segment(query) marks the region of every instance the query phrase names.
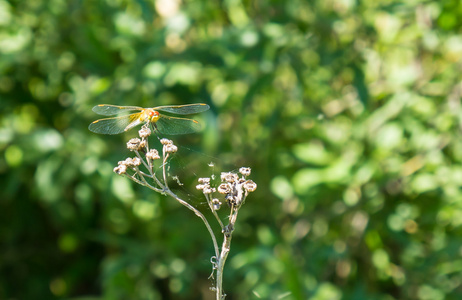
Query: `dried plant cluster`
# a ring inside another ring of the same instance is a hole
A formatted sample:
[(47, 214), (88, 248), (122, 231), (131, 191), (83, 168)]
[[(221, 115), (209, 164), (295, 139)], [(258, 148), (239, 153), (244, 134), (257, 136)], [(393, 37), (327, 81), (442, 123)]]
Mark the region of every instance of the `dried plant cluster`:
[[(257, 187), (256, 183), (246, 178), (251, 174), (251, 169), (246, 167), (239, 168), (239, 174), (231, 172), (220, 173), (221, 184), (217, 187), (212, 186), (210, 177), (198, 178), (197, 189), (202, 191), (210, 209), (221, 229), (223, 236), (222, 248), (218, 247), (217, 239), (210, 224), (203, 214), (196, 208), (176, 195), (168, 186), (167, 170), (169, 166), (169, 158), (177, 152), (178, 148), (172, 141), (164, 138), (160, 140), (162, 147), (161, 155), (157, 149), (150, 148), (148, 138), (153, 133), (146, 123), (139, 131), (139, 138), (130, 139), (127, 144), (127, 148), (135, 153), (135, 157), (130, 157), (118, 162), (118, 166), (113, 169), (116, 174), (124, 176), (141, 185), (149, 188), (154, 191), (171, 197), (196, 214), (204, 223), (211, 236), (215, 252), (211, 259), (213, 269), (212, 276), (216, 275), (215, 286), (210, 289), (215, 292), (217, 300), (225, 299), (226, 295), (223, 290), (223, 273), (226, 260), (230, 250), (231, 240), (239, 210), (245, 202), (249, 193), (255, 191)], [(217, 212), (222, 206), (224, 201), (230, 209), (225, 226)], [(216, 192), (224, 196), (215, 197)]]

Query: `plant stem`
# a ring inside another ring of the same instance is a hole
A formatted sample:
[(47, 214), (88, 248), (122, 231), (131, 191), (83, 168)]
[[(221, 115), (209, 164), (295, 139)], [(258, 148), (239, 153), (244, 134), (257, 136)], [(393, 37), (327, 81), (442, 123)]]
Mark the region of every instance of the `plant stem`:
[(216, 293), (216, 300), (223, 300), (226, 296), (223, 291), (223, 280), (224, 268), (230, 249), (231, 241), (235, 223), (237, 218), (238, 209), (232, 208), (232, 213), (229, 219), (230, 221), (228, 225), (223, 229), (224, 238), (219, 259), (218, 258), (217, 270)]

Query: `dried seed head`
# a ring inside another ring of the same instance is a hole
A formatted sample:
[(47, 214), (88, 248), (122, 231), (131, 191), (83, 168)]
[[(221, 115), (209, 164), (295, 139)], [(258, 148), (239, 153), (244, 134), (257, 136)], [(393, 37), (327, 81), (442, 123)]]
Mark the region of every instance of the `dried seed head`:
[(176, 146), (172, 144), (167, 144), (169, 145), (164, 145), (165, 152), (168, 153), (173, 153), (177, 152), (178, 149), (177, 146)]
[(206, 194), (210, 194), (216, 191), (216, 189), (214, 188), (212, 188), (208, 185), (206, 185), (203, 190), (203, 193)]
[(244, 189), (248, 192), (252, 192), (256, 190), (257, 186), (256, 183), (251, 180), (247, 180), (243, 185)]
[(138, 150), (142, 147), (140, 147), (141, 140), (138, 138), (131, 138), (127, 143), (127, 148), (132, 151), (137, 150)]
[(119, 166), (115, 167), (113, 170), (116, 174), (121, 175), (125, 174), (127, 169), (127, 166), (124, 164), (119, 164)]
[(132, 167), (133, 165), (133, 159), (131, 158), (127, 158), (123, 161), (123, 165), (127, 166), (128, 167)]
[(230, 172), (225, 172), (221, 173), (221, 181), (225, 181), (231, 183), (237, 180), (238, 178), (239, 177), (235, 174)]
[(202, 189), (206, 188), (207, 185), (205, 184), (198, 184), (200, 185), (196, 185), (196, 189), (200, 190), (204, 190)]
[(240, 173), (244, 176), (249, 176), (251, 173), (251, 169), (248, 167), (241, 167), (239, 170)]
[(160, 159), (160, 157), (158, 151), (155, 149), (150, 149), (152, 150), (148, 150), (150, 151), (146, 153), (146, 158), (152, 160)]
[(132, 159), (132, 162), (134, 166), (139, 166), (141, 164), (141, 160), (137, 157), (136, 157)]
[(120, 165), (124, 165), (128, 167), (140, 166), (139, 165), (141, 164), (141, 160), (137, 157), (133, 158), (126, 158), (123, 162), (119, 162)]
[(231, 192), (231, 188), (229, 184), (227, 183), (224, 183), (220, 184), (218, 188), (218, 192), (222, 194), (227, 194)]
[(145, 138), (151, 135), (151, 129), (148, 127), (143, 126), (139, 131), (139, 135), (141, 138)]
[(199, 178), (198, 181), (200, 183), (210, 183), (210, 178)]
[(162, 138), (160, 141), (162, 145), (171, 145), (174, 143), (170, 140), (165, 138)]

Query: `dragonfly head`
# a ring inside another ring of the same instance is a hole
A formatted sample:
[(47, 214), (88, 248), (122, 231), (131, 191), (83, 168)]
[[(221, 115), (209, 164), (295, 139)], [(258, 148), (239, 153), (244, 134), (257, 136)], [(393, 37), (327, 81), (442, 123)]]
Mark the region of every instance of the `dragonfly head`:
[(160, 117), (160, 116), (159, 112), (156, 111), (151, 109), (147, 109), (146, 112), (147, 116), (148, 114), (149, 121), (153, 123), (157, 122), (157, 121)]

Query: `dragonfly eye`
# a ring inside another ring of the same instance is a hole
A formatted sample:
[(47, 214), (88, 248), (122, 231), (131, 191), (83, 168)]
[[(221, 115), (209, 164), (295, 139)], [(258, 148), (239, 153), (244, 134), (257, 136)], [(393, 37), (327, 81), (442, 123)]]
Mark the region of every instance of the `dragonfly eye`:
[(159, 112), (158, 112), (154, 110), (150, 110), (152, 111), (148, 111), (148, 116), (149, 114), (150, 120), (151, 122), (155, 122), (159, 119), (160, 115)]

